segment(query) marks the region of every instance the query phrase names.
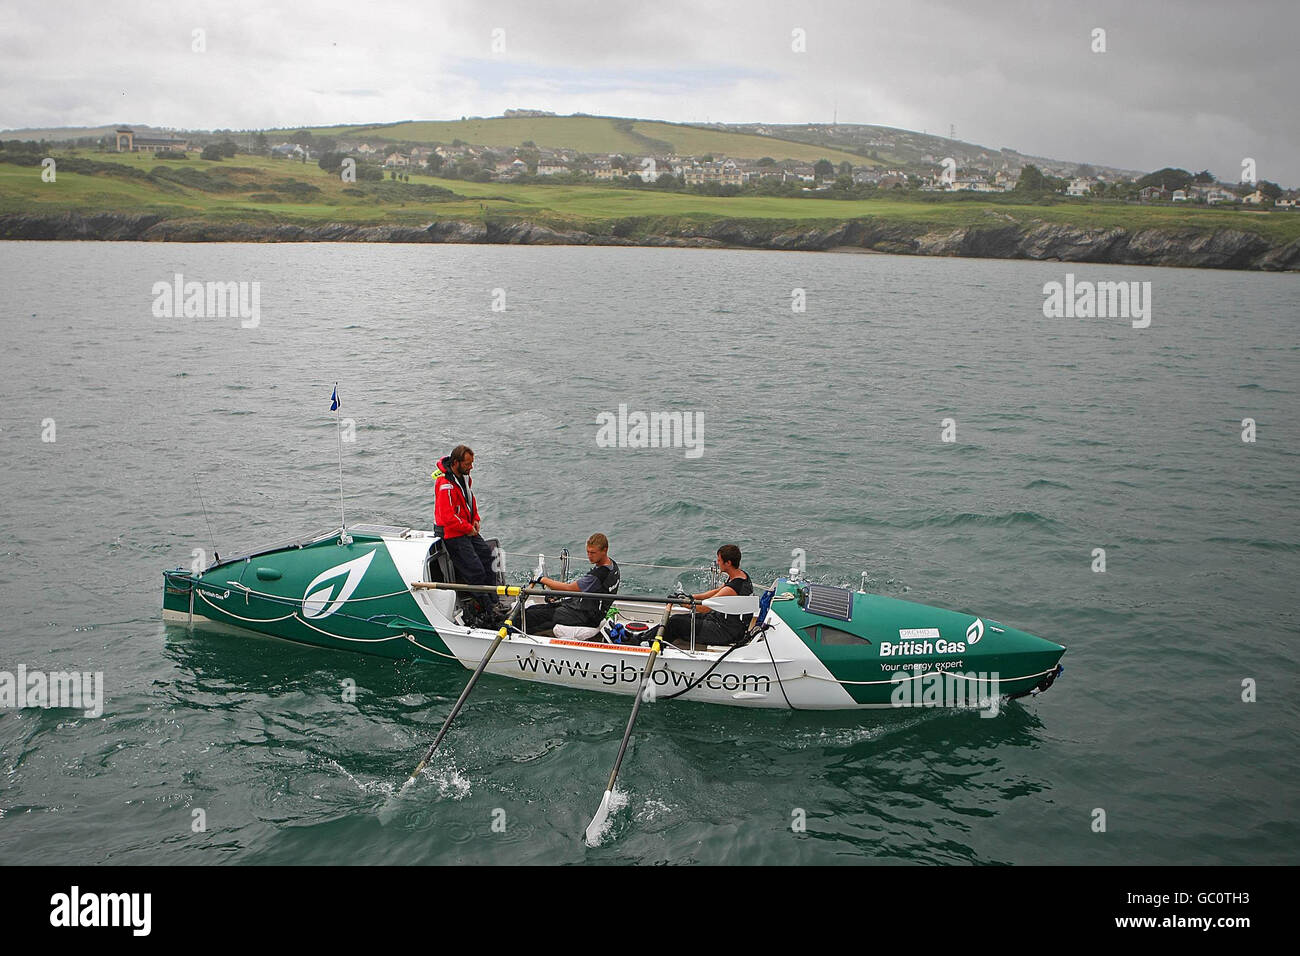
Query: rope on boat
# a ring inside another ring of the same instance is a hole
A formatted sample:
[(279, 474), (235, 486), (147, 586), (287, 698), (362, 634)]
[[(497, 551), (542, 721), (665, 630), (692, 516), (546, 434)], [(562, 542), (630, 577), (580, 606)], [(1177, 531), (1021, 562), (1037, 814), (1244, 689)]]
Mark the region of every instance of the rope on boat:
[(195, 586), (194, 590), (205, 603), (224, 614), (242, 621), (253, 623), (274, 623), (296, 617), (296, 613), (292, 612), (280, 618), (262, 619), (246, 618), (230, 612), (227, 608), (216, 605), (205, 596), (204, 590)]
[[(954, 671), (940, 670), (917, 672), (905, 680), (915, 680), (936, 674), (941, 674), (974, 682), (995, 683), (1012, 682), (1044, 676), (1056, 670), (1056, 665), (1039, 673), (1010, 678), (981, 678)], [(806, 671), (797, 677), (785, 679), (792, 680), (806, 678), (845, 685), (861, 686), (887, 684), (902, 684), (902, 680), (893, 679), (880, 681), (847, 681), (810, 674)]]
[[(258, 591), (236, 582), (229, 582), (229, 586), (251, 595), (282, 603), (298, 603), (297, 599)], [(387, 598), (412, 594), (408, 588), (398, 591), (376, 595), (357, 598), (348, 598), (340, 602), (330, 602), (343, 604)]]
[[(291, 618), (311, 629), (333, 639), (358, 643), (382, 643), (394, 640), (407, 640), (424, 650), (430, 653), (453, 660), (463, 664), (474, 659), (470, 658), (461, 658), (453, 654), (448, 654), (422, 644), (409, 633), (396, 634), (381, 638), (355, 638), (333, 633), (317, 627), (301, 617), (296, 611), (278, 618), (264, 619), (247, 618), (236, 614), (223, 607), (216, 605), (205, 596), (202, 588), (194, 587), (202, 600), (215, 610), (241, 621), (260, 624), (281, 622)], [(367, 623), (372, 623), (361, 619), (345, 615), (349, 619)], [(521, 634), (516, 636), (529, 637), (535, 640), (534, 636)]]
[[(206, 597), (202, 588), (195, 587), (194, 590), (204, 602), (214, 609), (225, 615), (244, 622), (261, 624), (276, 623), (292, 619), (326, 636), (340, 640), (363, 643), (380, 643), (401, 638), (406, 635), (400, 634), (382, 638), (352, 638), (325, 631), (309, 623), (294, 612), (278, 618), (264, 619), (257, 619), (240, 616), (232, 612), (227, 608), (216, 605)], [(355, 618), (350, 618), (354, 620), (362, 620)]]
[[(906, 681), (915, 681), (934, 674), (939, 674), (976, 683), (1006, 683), (1042, 677), (1056, 670), (1055, 666), (1038, 673), (1009, 678), (982, 678), (959, 672), (943, 670), (919, 671), (900, 680), (897, 676), (877, 681), (851, 681), (811, 674), (806, 671), (794, 677), (783, 677), (773, 657), (773, 672), (788, 706), (792, 710), (796, 709), (784, 692), (783, 682), (806, 678), (846, 686), (898, 685)], [(215, 604), (206, 597), (203, 587), (197, 584), (192, 588), (206, 604), (223, 614), (241, 621), (260, 624), (277, 623), (291, 618), (311, 629), (328, 637), (343, 641), (372, 644), (404, 639), (429, 653), (464, 664), (473, 659), (442, 652), (421, 643), (412, 634), (402, 633), (380, 638), (354, 638), (329, 632), (309, 623), (294, 611), (279, 618), (261, 619), (243, 617)], [(280, 603), (286, 603), (287, 599), (246, 588), (240, 590)], [(735, 649), (744, 645), (735, 645), (715, 661), (705, 677)], [(681, 696), (702, 682), (703, 678), (672, 697)], [(687, 652), (683, 649), (677, 649), (697, 660), (696, 654), (708, 652)], [(349, 619), (365, 623), (374, 622), (343, 614)], [(537, 641), (536, 636), (521, 633), (516, 635)], [(386, 596), (411, 593), (401, 591)], [(371, 600), (378, 596), (351, 600)], [(665, 660), (665, 669), (672, 671)], [(767, 648), (771, 659), (770, 644)]]
[(456, 655), (442, 652), (422, 644), (411, 634), (400, 635), (406, 638), (413, 644), (428, 652), (457, 662), (463, 665), (467, 664), (471, 661), (477, 662), (480, 658), (461, 658)]
[(294, 613), (292, 616), (309, 628), (334, 639), (363, 643), (381, 643), (393, 640), (400, 639), (406, 635), (400, 634), (392, 635), (387, 637), (370, 639), (364, 638), (353, 638), (331, 633), (312, 625)]

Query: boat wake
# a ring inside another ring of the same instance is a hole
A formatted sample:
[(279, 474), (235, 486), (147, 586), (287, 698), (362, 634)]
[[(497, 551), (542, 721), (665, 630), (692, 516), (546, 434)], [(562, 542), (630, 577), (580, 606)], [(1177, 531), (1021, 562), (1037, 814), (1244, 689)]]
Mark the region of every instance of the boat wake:
[(362, 781), (357, 778), (337, 761), (328, 757), (324, 762), (326, 766), (337, 771), (345, 776), (363, 793), (381, 793), (391, 795), (396, 787), (391, 780), (377, 780), (369, 782)]
[(942, 712), (936, 709), (923, 711), (913, 715), (897, 716), (891, 714), (889, 718), (883, 718), (881, 723), (870, 726), (858, 726), (840, 729), (826, 728), (813, 731), (797, 732), (791, 736), (792, 749), (800, 750), (812, 747), (823, 747), (827, 746), (846, 747), (903, 732), (941, 717)]
[[(458, 801), (462, 800), (471, 793), (471, 782), (453, 765), (437, 768), (430, 766), (421, 771), (418, 780), (430, 780), (437, 786), (439, 798), (448, 798)], [(389, 795), (377, 813), (381, 824), (387, 825), (393, 821), (403, 800), (416, 786), (417, 780), (409, 777), (399, 787), (395, 787), (391, 781), (376, 782), (371, 788), (357, 781), (359, 787), (368, 792), (384, 792)]]
[(647, 799), (642, 809), (634, 816), (638, 822), (645, 823), (652, 822), (662, 816), (670, 815), (674, 809), (669, 803), (654, 799)]

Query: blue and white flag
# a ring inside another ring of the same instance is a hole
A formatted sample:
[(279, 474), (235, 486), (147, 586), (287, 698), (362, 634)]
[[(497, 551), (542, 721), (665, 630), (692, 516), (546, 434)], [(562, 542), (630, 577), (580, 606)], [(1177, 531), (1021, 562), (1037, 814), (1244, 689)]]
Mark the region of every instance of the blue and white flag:
[(337, 394), (337, 384), (333, 390), (331, 398), (331, 404), (330, 411), (336, 411), (341, 407), (341, 403)]

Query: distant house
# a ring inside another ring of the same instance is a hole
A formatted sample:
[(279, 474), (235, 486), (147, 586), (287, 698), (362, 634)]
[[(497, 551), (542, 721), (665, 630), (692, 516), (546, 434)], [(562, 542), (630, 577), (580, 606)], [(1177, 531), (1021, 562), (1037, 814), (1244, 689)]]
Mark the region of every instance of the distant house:
[(949, 188), (954, 191), (993, 192), (1001, 190), (988, 182), (981, 177), (970, 177), (953, 180)]
[(169, 135), (161, 137), (154, 137), (137, 135), (131, 128), (118, 128), (116, 132), (115, 148), (117, 152), (139, 152), (165, 150), (186, 151), (190, 149), (190, 145), (187, 140)]
[(881, 177), (877, 183), (878, 187), (882, 189), (897, 188), (907, 187), (908, 181), (905, 175), (891, 172)]
[(1173, 191), (1171, 198), (1171, 202), (1184, 202), (1188, 201), (1188, 196), (1186, 191), (1182, 189), (1178, 189)]
[(557, 163), (545, 163), (539, 162), (537, 169), (537, 175), (544, 176), (560, 175), (569, 172), (568, 166)]
[(1170, 197), (1168, 190), (1161, 186), (1148, 186), (1139, 190), (1139, 198), (1143, 201), (1168, 201)]
[(1066, 189), (1067, 196), (1081, 197), (1088, 196), (1091, 194), (1091, 188), (1094, 182), (1091, 178), (1076, 178), (1071, 180)]
[(1260, 190), (1256, 189), (1254, 192), (1242, 197), (1241, 201), (1245, 204), (1256, 205), (1260, 205), (1265, 202), (1265, 198)]
[(498, 179), (513, 179), (523, 174), (527, 174), (527, 164), (523, 161), (519, 159), (515, 159), (509, 162), (503, 162), (495, 164), (495, 169)]
[(292, 143), (282, 143), (271, 147), (270, 154), (272, 158), (289, 159), (304, 161), (310, 157), (307, 148), (301, 145)]
[(409, 155), (398, 152), (393, 152), (385, 158), (384, 166), (390, 168), (404, 168), (411, 166), (411, 159)]
[(665, 160), (661, 160), (655, 157), (644, 157), (635, 161), (631, 175), (637, 175), (646, 183), (655, 183), (660, 176), (670, 173), (671, 164)]
[(1295, 210), (1298, 199), (1293, 198), (1280, 198), (1274, 201), (1274, 208), (1281, 210)]
[(729, 159), (721, 162), (695, 163), (682, 169), (683, 181), (688, 185), (703, 185), (713, 183), (720, 185), (742, 185), (745, 180), (744, 174), (734, 160)]
[(1240, 201), (1239, 197), (1235, 194), (1225, 189), (1219, 188), (1213, 188), (1205, 192), (1202, 199), (1209, 205), (1215, 205), (1223, 203), (1236, 203)]

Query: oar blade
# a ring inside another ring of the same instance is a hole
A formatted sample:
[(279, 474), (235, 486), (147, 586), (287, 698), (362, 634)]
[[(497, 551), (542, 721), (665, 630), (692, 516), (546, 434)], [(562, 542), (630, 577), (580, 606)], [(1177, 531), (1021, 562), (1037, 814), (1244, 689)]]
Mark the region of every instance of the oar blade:
[(608, 823), (612, 798), (612, 790), (606, 789), (599, 807), (596, 813), (586, 829), (584, 839), (587, 846), (595, 847), (600, 844), (602, 835)]
[(397, 813), (398, 805), (415, 781), (414, 773), (395, 791), (388, 796), (378, 812), (378, 818), (381, 825), (386, 826), (393, 821)]

